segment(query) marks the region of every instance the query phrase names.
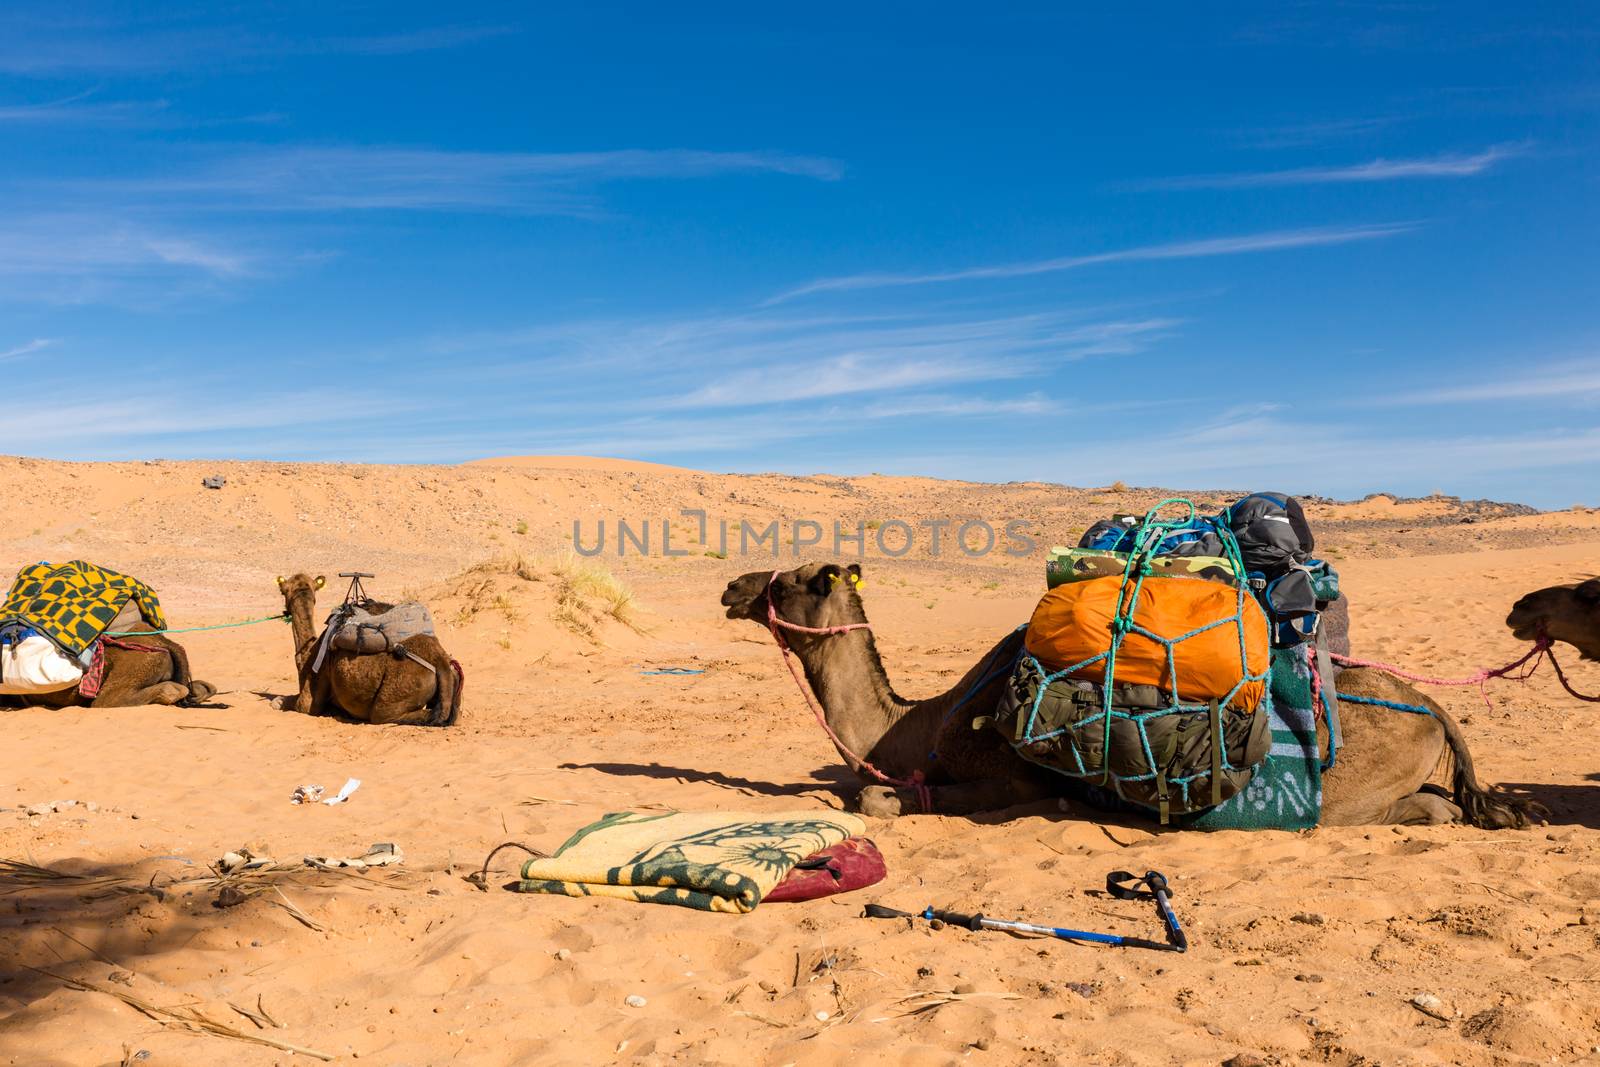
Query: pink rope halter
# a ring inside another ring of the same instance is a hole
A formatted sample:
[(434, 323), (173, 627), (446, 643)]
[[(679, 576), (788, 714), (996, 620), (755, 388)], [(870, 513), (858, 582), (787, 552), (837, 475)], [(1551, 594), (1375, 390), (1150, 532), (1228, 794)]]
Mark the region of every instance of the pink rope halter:
[[(1450, 687), (1478, 685), (1486, 706), (1492, 707), (1486, 692), (1486, 684), (1491, 679), (1505, 677), (1515, 681), (1527, 681), (1543, 661), (1548, 659), (1562, 686), (1570, 695), (1585, 702), (1600, 703), (1600, 695), (1588, 696), (1576, 691), (1568, 680), (1553, 651), (1553, 640), (1541, 631), (1537, 636), (1532, 647), (1525, 655), (1503, 667), (1481, 669), (1466, 677), (1453, 679), (1416, 674), (1382, 662), (1361, 660), (1335, 654), (1330, 657), (1341, 666), (1371, 668), (1404, 679), (1425, 684)], [(1512, 673), (1521, 669), (1520, 675)]]
[(768, 626), (780, 650), (785, 664), (818, 723), (841, 754), (880, 783), (914, 790), (925, 813), (933, 812), (932, 792), (925, 782), (924, 771), (915, 769), (908, 779), (894, 778), (884, 773), (849, 749), (827, 722), (823, 711), (792, 661), (790, 646), (783, 636), (783, 630), (817, 636), (832, 636), (858, 630), (871, 630), (869, 623), (854, 623), (822, 628), (809, 627), (790, 622), (778, 616), (772, 594), (772, 587), (781, 573), (776, 569), (770, 577), (765, 590)]

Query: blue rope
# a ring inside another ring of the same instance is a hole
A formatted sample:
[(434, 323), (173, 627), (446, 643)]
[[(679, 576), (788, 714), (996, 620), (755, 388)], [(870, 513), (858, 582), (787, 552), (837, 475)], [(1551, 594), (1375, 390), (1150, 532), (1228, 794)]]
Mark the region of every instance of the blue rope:
[(1341, 693), (1336, 698), (1342, 702), (1370, 705), (1416, 714), (1435, 715), (1432, 710), (1424, 706), (1412, 705), (1378, 699), (1348, 695)]

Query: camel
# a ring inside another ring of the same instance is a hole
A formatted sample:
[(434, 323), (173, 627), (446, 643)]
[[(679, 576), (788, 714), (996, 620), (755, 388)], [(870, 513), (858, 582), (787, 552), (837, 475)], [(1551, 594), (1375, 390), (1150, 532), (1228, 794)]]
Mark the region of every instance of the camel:
[[(407, 638), (393, 652), (360, 653), (330, 648), (319, 670), (313, 669), (321, 633), (314, 620), (317, 591), (325, 586), (325, 577), (302, 574), (276, 579), (291, 620), (299, 687), (293, 710), (306, 715), (340, 710), (351, 717), (374, 724), (451, 726), (459, 719), (462, 679), (457, 666), (434, 636), (426, 634)], [(368, 608), (378, 614), (387, 606), (369, 602)]]
[(101, 686), (94, 697), (84, 697), (76, 686), (54, 692), (0, 698), (10, 702), (22, 701), (31, 706), (117, 708), (152, 705), (191, 706), (207, 701), (218, 692), (215, 687), (192, 677), (186, 652), (178, 643), (155, 631), (142, 621), (129, 627), (130, 635), (104, 641), (103, 652), (105, 663)]
[[(939, 814), (971, 814), (1074, 793), (1075, 781), (1028, 763), (994, 729), (973, 730), (971, 720), (996, 706), (1006, 672), (977, 688), (955, 716), (948, 713), (988, 676), (1014, 656), (1022, 634), (1005, 636), (944, 695), (909, 701), (894, 692), (878, 654), (857, 587), (861, 567), (812, 563), (784, 573), (752, 572), (731, 582), (720, 599), (728, 617), (769, 626), (769, 605), (799, 662), (846, 763), (866, 781), (863, 760), (890, 777), (904, 780), (923, 769)], [(1324, 776), (1322, 823), (1326, 825), (1467, 823), (1484, 828), (1521, 827), (1529, 823), (1528, 805), (1480, 786), (1469, 750), (1457, 724), (1440, 706), (1399, 680), (1374, 671), (1350, 669), (1339, 675), (1340, 692), (1430, 708), (1431, 716), (1396, 712), (1360, 703), (1341, 706), (1343, 745), (1336, 765)], [(855, 805), (866, 815), (892, 817), (922, 810), (916, 789), (870, 784), (862, 788)], [(1448, 752), (1454, 766), (1449, 792), (1427, 782)], [(827, 633), (798, 632), (793, 625)]]
[(1505, 623), (1519, 640), (1534, 640), (1542, 636), (1574, 646), (1583, 660), (1600, 661), (1600, 577), (1594, 577), (1574, 586), (1552, 586), (1527, 594), (1516, 602)]

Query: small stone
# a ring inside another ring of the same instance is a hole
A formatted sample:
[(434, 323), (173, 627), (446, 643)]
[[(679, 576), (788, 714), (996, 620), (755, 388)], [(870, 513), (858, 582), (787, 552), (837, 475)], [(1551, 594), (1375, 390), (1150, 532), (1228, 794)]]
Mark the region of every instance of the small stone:
[(1296, 981), (1310, 983), (1320, 983), (1324, 980), (1320, 974), (1298, 974), (1294, 977)]
[(927, 978), (932, 977), (935, 973), (931, 967), (925, 966), (918, 967), (917, 974), (919, 978)]
[(1453, 1016), (1453, 1012), (1449, 1010), (1437, 996), (1429, 993), (1418, 993), (1409, 1000), (1412, 1005), (1424, 1014), (1441, 1021), (1449, 1021)]
[(626, 997), (624, 1001), (625, 1005), (634, 1008), (644, 1008), (648, 1003), (646, 997), (635, 994)]
[(1224, 1061), (1221, 1067), (1269, 1067), (1267, 1060), (1261, 1056), (1251, 1052), (1242, 1052)]
[(830, 1017), (829, 1013), (824, 1010), (819, 1010), (814, 1015), (815, 1019), (820, 1022), (826, 1022)]
[(28, 806), (25, 810), (26, 815), (31, 816), (40, 816), (46, 814), (51, 813), (55, 810), (53, 805), (49, 804), (38, 804)]
[(87, 811), (93, 813), (100, 811), (98, 803), (93, 802), (85, 802), (84, 806)]
[(1291, 921), (1306, 925), (1319, 926), (1324, 925), (1326, 921), (1325, 916), (1318, 913), (1310, 912), (1300, 912), (1291, 916)]
[(952, 992), (964, 995), (978, 993), (978, 988), (975, 983), (968, 981), (957, 983), (952, 987)]
[(766, 980), (760, 980), (757, 984), (760, 989), (769, 994), (776, 994), (778, 991), (777, 986), (771, 982)]
[(971, 1047), (979, 1051), (987, 1051), (990, 1047), (990, 1042), (988, 1038), (980, 1037), (972, 1043)]
[(565, 961), (570, 959), (572, 955), (571, 950), (564, 948), (556, 950), (555, 958), (560, 961)]

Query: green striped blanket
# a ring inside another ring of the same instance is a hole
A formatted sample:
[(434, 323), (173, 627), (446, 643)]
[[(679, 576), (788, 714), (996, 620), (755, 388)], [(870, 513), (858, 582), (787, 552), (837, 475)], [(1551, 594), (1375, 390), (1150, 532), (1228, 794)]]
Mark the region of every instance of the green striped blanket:
[(1298, 830), (1316, 826), (1320, 819), (1322, 795), (1320, 754), (1318, 747), (1308, 666), (1301, 648), (1273, 650), (1270, 691), (1266, 701), (1272, 738), (1271, 752), (1245, 789), (1217, 807), (1175, 823), (1187, 828), (1210, 830), (1235, 829), (1265, 829)]

